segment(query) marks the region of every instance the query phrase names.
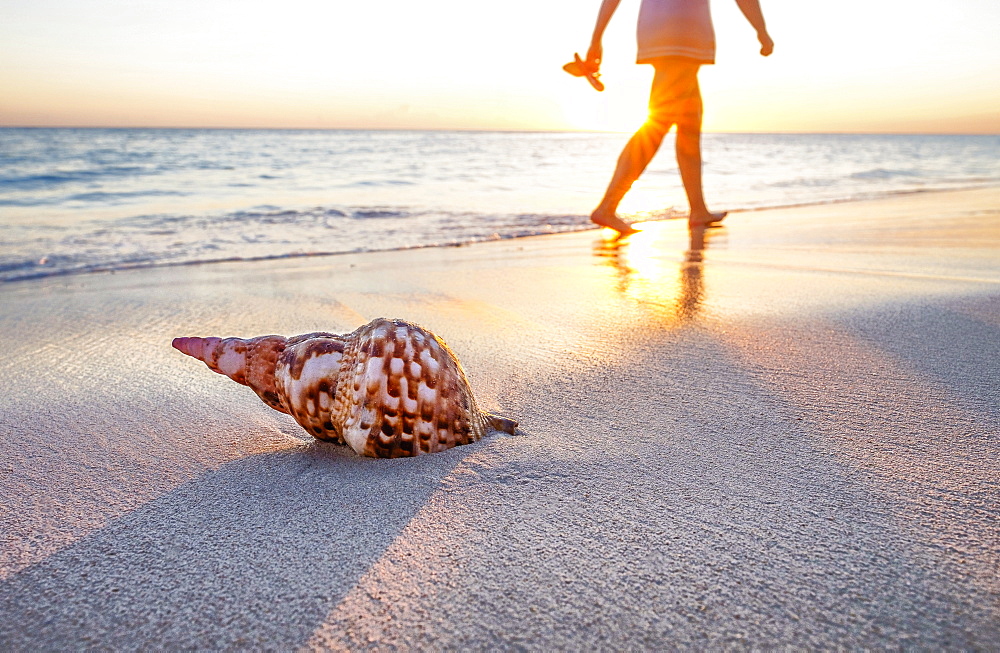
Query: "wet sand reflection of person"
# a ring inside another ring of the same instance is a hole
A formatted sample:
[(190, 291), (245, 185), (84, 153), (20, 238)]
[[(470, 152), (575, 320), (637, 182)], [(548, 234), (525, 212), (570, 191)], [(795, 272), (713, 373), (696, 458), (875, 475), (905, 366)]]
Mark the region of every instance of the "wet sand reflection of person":
[(698, 316), (705, 297), (705, 289), (703, 275), (704, 252), (710, 239), (725, 232), (724, 230), (708, 232), (703, 226), (689, 229), (689, 242), (678, 269), (677, 284), (672, 284), (669, 278), (642, 274), (636, 260), (630, 258), (631, 249), (641, 242), (616, 239), (609, 240), (601, 239), (594, 244), (594, 254), (616, 269), (617, 275), (616, 289), (622, 294), (631, 298), (665, 316), (672, 322), (689, 322)]

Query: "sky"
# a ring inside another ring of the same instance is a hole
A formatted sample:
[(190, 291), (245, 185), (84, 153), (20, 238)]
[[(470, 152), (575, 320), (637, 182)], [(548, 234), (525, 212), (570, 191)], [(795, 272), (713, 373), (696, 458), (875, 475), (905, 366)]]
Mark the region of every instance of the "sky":
[[(360, 0), (0, 0), (0, 126), (113, 126), (634, 131), (644, 120), (652, 67), (635, 65), (635, 24), (640, 0), (623, 0), (604, 37), (603, 94), (560, 70), (575, 52), (586, 53), (600, 0), (508, 0), (488, 3), (465, 0)], [(1000, 0), (839, 1), (760, 0), (776, 50), (770, 58), (760, 57), (754, 33), (733, 0), (713, 0), (712, 9), (718, 43), (717, 64), (701, 69), (706, 132), (859, 132), (1000, 133)]]

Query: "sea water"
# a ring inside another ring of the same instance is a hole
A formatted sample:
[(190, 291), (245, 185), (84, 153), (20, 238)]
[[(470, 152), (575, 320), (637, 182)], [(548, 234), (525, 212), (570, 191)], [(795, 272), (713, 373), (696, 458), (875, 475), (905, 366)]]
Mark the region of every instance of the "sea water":
[[(0, 128), (0, 281), (13, 282), (52, 275), (229, 260), (273, 258), (444, 245), (593, 228), (587, 217), (601, 197), (628, 134), (570, 133), (132, 129), (32, 129)], [(873, 198), (889, 194), (998, 185), (1000, 181), (1000, 136), (818, 135), (705, 134), (703, 140), (705, 192), (712, 210), (737, 210)], [(685, 215), (687, 206), (669, 139), (620, 208), (627, 220), (669, 219)]]

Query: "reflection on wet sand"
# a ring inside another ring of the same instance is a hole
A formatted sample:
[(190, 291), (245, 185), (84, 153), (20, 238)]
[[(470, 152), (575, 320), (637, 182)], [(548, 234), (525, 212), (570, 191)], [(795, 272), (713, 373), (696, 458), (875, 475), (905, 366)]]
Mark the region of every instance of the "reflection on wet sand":
[(702, 228), (692, 229), (687, 232), (687, 249), (681, 253), (679, 266), (671, 260), (670, 253), (677, 250), (681, 230), (662, 227), (649, 228), (626, 239), (602, 240), (595, 242), (593, 251), (605, 264), (614, 267), (617, 272), (616, 291), (655, 313), (662, 320), (670, 324), (687, 322), (697, 317), (705, 297), (705, 285), (703, 276), (704, 254), (710, 240), (725, 236), (725, 228), (706, 229)]

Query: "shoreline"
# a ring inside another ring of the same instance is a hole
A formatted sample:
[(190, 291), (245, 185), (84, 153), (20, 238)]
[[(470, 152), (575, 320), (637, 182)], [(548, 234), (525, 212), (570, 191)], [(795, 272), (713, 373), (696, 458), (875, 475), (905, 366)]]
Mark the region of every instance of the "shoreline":
[[(657, 221), (623, 243), (606, 239), (596, 230), (442, 247), (73, 275), (0, 285), (6, 390), (0, 402), (0, 521), (0, 649), (70, 648), (83, 640), (98, 648), (458, 649), (729, 648), (987, 648), (1000, 639), (1000, 542), (993, 512), (1000, 499), (1000, 401), (1000, 188), (912, 194), (877, 200), (742, 212), (699, 236), (677, 220)], [(245, 389), (170, 348), (172, 337), (345, 332), (383, 315), (430, 327), (461, 359), (481, 408), (517, 418), (521, 431), (416, 459), (373, 460), (318, 442)]]
[[(64, 270), (41, 274), (35, 274), (0, 280), (0, 288), (13, 284), (50, 279), (87, 275), (112, 274), (131, 271), (235, 263), (254, 263), (285, 260), (322, 258), (373, 253), (402, 252), (426, 249), (465, 247), (489, 242), (510, 241), (563, 234), (597, 231), (603, 229), (588, 222), (577, 229), (565, 229), (521, 235), (501, 235), (496, 238), (429, 244), (421, 244), (398, 248), (280, 254), (271, 256), (234, 257), (206, 260), (167, 262), (101, 267), (83, 270)], [(986, 183), (955, 188), (935, 188), (889, 191), (874, 193), (870, 196), (792, 204), (734, 209), (724, 209), (729, 213), (727, 220), (746, 214), (768, 211), (817, 207), (832, 205), (888, 201), (898, 197), (927, 194), (977, 192), (1000, 188), (1000, 184)], [(652, 223), (667, 222), (686, 219), (684, 214), (649, 220), (638, 220), (631, 224), (646, 225)]]

